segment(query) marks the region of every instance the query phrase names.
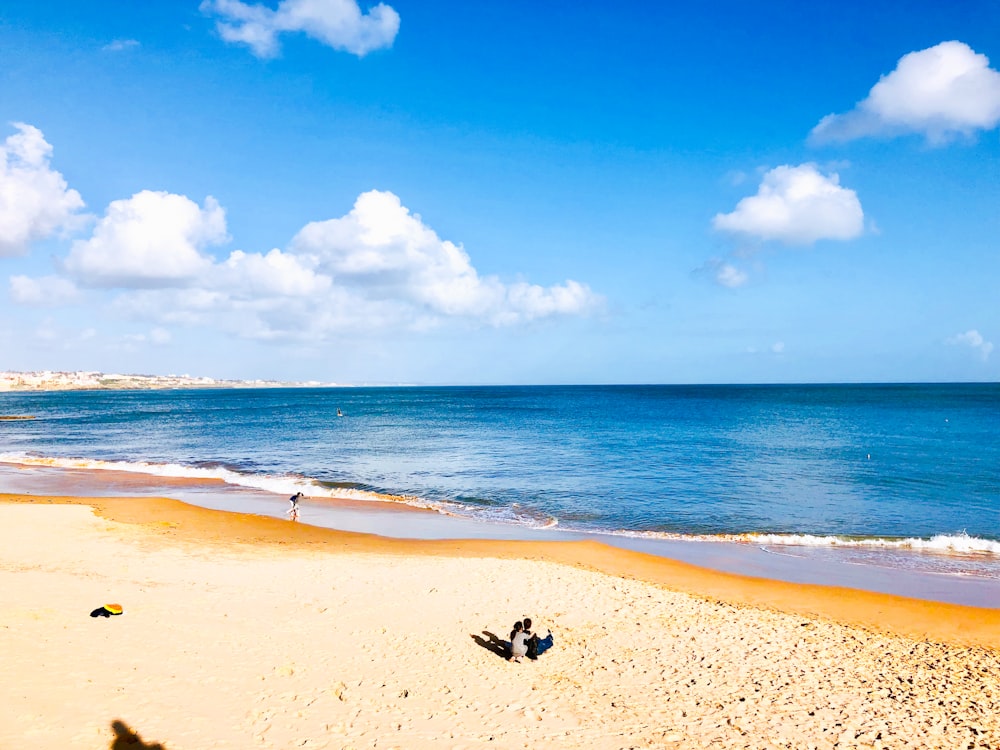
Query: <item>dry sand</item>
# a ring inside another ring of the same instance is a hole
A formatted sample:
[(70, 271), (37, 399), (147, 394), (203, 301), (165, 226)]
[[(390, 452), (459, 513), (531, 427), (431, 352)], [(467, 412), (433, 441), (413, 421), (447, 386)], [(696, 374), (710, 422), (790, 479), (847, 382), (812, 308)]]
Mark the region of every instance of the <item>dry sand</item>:
[[(820, 587), (784, 584), (716, 573), (592, 543), (410, 542), (336, 532), (265, 518), (223, 513), (158, 499), (0, 497), (0, 749), (181, 748), (709, 748), (1000, 748), (1000, 612)], [(524, 614), (555, 633), (555, 647), (536, 662), (508, 663), (494, 646)], [(90, 610), (110, 601), (123, 604), (125, 616), (89, 618)]]

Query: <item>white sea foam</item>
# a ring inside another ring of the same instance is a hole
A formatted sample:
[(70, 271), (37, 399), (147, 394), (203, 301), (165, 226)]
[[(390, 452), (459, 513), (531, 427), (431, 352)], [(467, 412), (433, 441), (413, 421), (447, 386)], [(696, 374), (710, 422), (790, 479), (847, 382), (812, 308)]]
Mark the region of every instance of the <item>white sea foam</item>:
[(195, 467), (172, 463), (158, 463), (138, 461), (107, 461), (95, 459), (42, 457), (18, 453), (0, 453), (0, 463), (67, 469), (115, 471), (168, 478), (189, 479), (208, 481), (221, 481), (229, 485), (248, 488), (286, 496), (301, 492), (307, 496), (381, 502), (398, 502), (420, 508), (438, 511), (446, 514), (450, 513), (446, 504), (429, 501), (413, 496), (399, 496), (349, 488), (327, 488), (312, 479), (290, 475), (248, 474), (221, 467)]
[(173, 463), (160, 463), (140, 461), (109, 461), (96, 459), (45, 457), (16, 452), (0, 453), (0, 463), (67, 469), (124, 472), (158, 477), (207, 481), (221, 481), (228, 485), (262, 491), (285, 497), (301, 492), (309, 498), (347, 499), (368, 502), (397, 503), (456, 517), (481, 517), (494, 523), (505, 523), (541, 529), (550, 529), (558, 525), (558, 519), (549, 515), (506, 513), (501, 507), (481, 514), (460, 503), (428, 500), (414, 495), (399, 495), (349, 488), (329, 488), (310, 478), (298, 476), (243, 473), (222, 467), (196, 467)]
[[(545, 514), (522, 513), (517, 503), (509, 509), (498, 508), (480, 513), (462, 504), (427, 500), (416, 496), (388, 494), (349, 488), (329, 488), (310, 478), (298, 476), (243, 473), (222, 467), (196, 467), (173, 463), (159, 463), (139, 461), (107, 461), (95, 459), (43, 457), (17, 452), (0, 453), (0, 463), (67, 469), (115, 471), (170, 478), (221, 481), (229, 485), (264, 491), (286, 497), (300, 491), (308, 497), (399, 503), (452, 516), (480, 517), (495, 523), (508, 523), (540, 529), (550, 529), (560, 525), (559, 518)], [(1000, 542), (971, 536), (965, 533), (935, 535), (929, 538), (854, 537), (830, 535), (751, 533), (739, 534), (686, 534), (670, 532), (619, 530), (610, 532), (595, 530), (576, 529), (577, 531), (640, 538), (676, 541), (695, 541), (752, 544), (762, 547), (798, 547), (891, 550), (971, 556), (987, 559), (1000, 558)]]
[(992, 557), (1000, 558), (1000, 542), (971, 536), (965, 533), (951, 534), (938, 534), (928, 538), (853, 537), (830, 535), (749, 533), (744, 534), (692, 535), (672, 533), (618, 531), (620, 535), (653, 539), (740, 543), (760, 546), (797, 547), (813, 547), (892, 550)]
[(763, 545), (802, 546), (813, 546), (892, 549), (972, 555), (988, 555), (1000, 557), (1000, 542), (971, 536), (965, 533), (958, 534), (940, 534), (927, 538), (863, 538), (831, 536), (768, 534), (752, 534), (742, 535), (742, 540)]

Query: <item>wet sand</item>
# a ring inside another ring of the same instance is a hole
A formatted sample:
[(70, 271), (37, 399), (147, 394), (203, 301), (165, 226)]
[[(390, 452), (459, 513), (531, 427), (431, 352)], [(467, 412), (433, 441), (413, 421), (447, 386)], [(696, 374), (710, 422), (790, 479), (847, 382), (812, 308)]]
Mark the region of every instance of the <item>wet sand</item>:
[[(556, 527), (544, 529), (445, 515), (401, 503), (309, 497), (303, 502), (300, 522), (326, 528), (400, 538), (437, 540), (472, 539), (535, 541), (597, 541), (615, 547), (685, 562), (703, 568), (794, 583), (812, 583), (978, 607), (1000, 607), (1000, 576), (946, 575), (893, 565), (859, 563), (853, 551), (829, 548), (765, 548), (754, 544), (714, 541), (654, 539), (575, 532)], [(37, 495), (68, 495), (93, 497), (135, 495), (146, 497), (166, 495), (196, 506), (284, 519), (288, 504), (284, 497), (215, 480), (150, 476), (145, 473), (0, 464), (0, 490)], [(907, 562), (938, 564), (939, 554), (912, 553)]]
[[(1000, 612), (827, 587), (784, 583), (720, 573), (591, 541), (401, 540), (336, 531), (276, 519), (204, 509), (161, 498), (78, 498), (0, 495), (0, 650), (8, 677), (0, 688), (0, 747), (72, 748), (151, 747), (181, 748), (696, 747), (745, 748), (941, 747), (1000, 747)], [(555, 646), (536, 662), (510, 663), (497, 653), (512, 623), (527, 614), (554, 633)], [(120, 601), (125, 616), (89, 618), (92, 608)]]

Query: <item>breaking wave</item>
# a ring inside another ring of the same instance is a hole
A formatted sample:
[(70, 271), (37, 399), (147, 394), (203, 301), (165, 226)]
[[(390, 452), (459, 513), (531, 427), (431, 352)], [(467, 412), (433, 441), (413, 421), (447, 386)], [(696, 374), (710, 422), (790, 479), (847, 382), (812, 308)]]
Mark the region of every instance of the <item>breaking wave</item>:
[(508, 523), (539, 529), (563, 528), (569, 531), (656, 540), (716, 542), (750, 544), (762, 547), (793, 547), (896, 551), (974, 557), (984, 560), (1000, 561), (1000, 541), (971, 536), (963, 532), (933, 535), (927, 538), (912, 537), (904, 538), (774, 533), (704, 534), (671, 532), (578, 528), (573, 524), (561, 524), (559, 518), (538, 509), (522, 507), (517, 503), (508, 506), (490, 501), (469, 502), (426, 499), (415, 495), (399, 495), (357, 488), (296, 475), (249, 473), (219, 465), (193, 466), (183, 464), (36, 456), (19, 452), (0, 453), (0, 463), (66, 469), (122, 472), (167, 478), (214, 482), (286, 496), (301, 492), (311, 498), (345, 499), (370, 502), (397, 503), (446, 515)]
[(816, 547), (858, 549), (889, 550), (996, 557), (1000, 559), (1000, 542), (973, 536), (963, 533), (934, 535), (928, 538), (861, 537), (828, 535), (759, 533), (727, 534), (699, 534), (695, 535), (654, 532), (632, 532), (623, 530), (615, 533), (622, 535), (653, 539), (680, 540), (750, 544), (765, 547)]
[(403, 503), (414, 507), (452, 514), (447, 503), (433, 502), (415, 496), (397, 495), (347, 487), (330, 487), (317, 480), (293, 475), (274, 475), (242, 472), (222, 466), (190, 466), (174, 463), (159, 463), (140, 461), (111, 461), (95, 459), (42, 457), (19, 453), (0, 453), (0, 462), (19, 465), (71, 469), (121, 472), (175, 479), (185, 479), (208, 482), (220, 481), (228, 485), (263, 491), (280, 495), (290, 495), (300, 492), (312, 498), (348, 499), (364, 501)]

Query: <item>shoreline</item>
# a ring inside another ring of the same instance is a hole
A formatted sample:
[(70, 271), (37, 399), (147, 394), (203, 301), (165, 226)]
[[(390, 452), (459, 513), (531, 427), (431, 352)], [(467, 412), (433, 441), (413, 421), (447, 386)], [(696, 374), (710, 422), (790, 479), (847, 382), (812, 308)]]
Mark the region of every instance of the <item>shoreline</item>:
[[(724, 748), (990, 748), (1000, 746), (1000, 612), (825, 587), (788, 584), (721, 573), (588, 541), (401, 540), (307, 526), (273, 518), (206, 509), (165, 498), (25, 496), (0, 495), (0, 651), (11, 679), (0, 684), (0, 745), (48, 750), (142, 747), (178, 750), (309, 747), (426, 750), (441, 748)], [(535, 662), (510, 663), (502, 651), (510, 623), (529, 614), (554, 646)], [(124, 616), (104, 618), (87, 614), (111, 601), (124, 607)]]
[[(836, 547), (764, 545), (747, 540), (649, 538), (633, 535), (577, 531), (558, 526), (539, 528), (453, 514), (403, 502), (351, 497), (308, 497), (299, 520), (304, 524), (344, 531), (411, 540), (482, 539), (500, 541), (593, 541), (616, 549), (649, 554), (713, 570), (790, 583), (815, 584), (977, 607), (1000, 608), (1000, 577), (943, 572), (934, 568), (983, 564), (981, 558), (935, 552), (840, 549)], [(113, 496), (167, 496), (198, 507), (284, 519), (287, 502), (272, 490), (234, 485), (216, 477), (169, 476), (88, 466), (72, 467), (34, 463), (0, 463), (0, 482), (10, 492), (36, 495)]]
[[(910, 552), (947, 557), (994, 558), (1000, 564), (1000, 538), (969, 535), (963, 531), (936, 531), (925, 536), (872, 533), (845, 533), (817, 530), (735, 530), (707, 532), (614, 528), (587, 528), (562, 525), (558, 518), (550, 516), (541, 524), (486, 518), (476, 515), (476, 508), (447, 500), (428, 500), (416, 495), (383, 490), (331, 487), (311, 478), (288, 475), (255, 475), (222, 468), (185, 467), (181, 464), (116, 461), (88, 458), (33, 458), (4, 454), (0, 459), (0, 473), (7, 467), (19, 470), (78, 472), (106, 476), (114, 484), (152, 487), (173, 485), (195, 487), (205, 485), (226, 486), (231, 492), (260, 493), (283, 497), (300, 491), (312, 502), (340, 505), (347, 503), (368, 507), (397, 507), (405, 511), (430, 512), (475, 523), (539, 530), (557, 529), (576, 536), (612, 538), (619, 537), (644, 541), (714, 542), (787, 547)], [(174, 473), (186, 470), (193, 474)], [(956, 542), (966, 548), (956, 548)]]

